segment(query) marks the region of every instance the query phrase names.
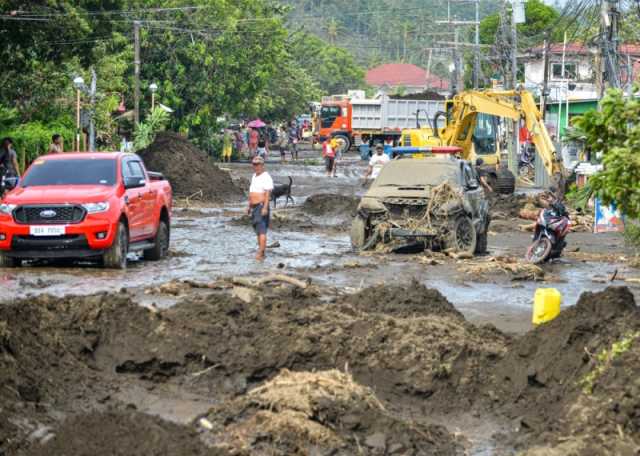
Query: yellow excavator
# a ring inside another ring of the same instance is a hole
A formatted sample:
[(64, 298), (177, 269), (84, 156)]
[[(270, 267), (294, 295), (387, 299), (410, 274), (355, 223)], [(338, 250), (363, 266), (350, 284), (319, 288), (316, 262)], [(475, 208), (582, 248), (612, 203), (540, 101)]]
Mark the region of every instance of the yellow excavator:
[[(532, 94), (525, 90), (471, 90), (461, 92), (445, 102), (446, 112), (438, 112), (434, 119), (434, 126), (406, 130), (402, 132), (400, 147), (405, 153), (412, 150), (416, 157), (422, 156), (420, 152), (434, 146), (451, 146), (460, 148), (462, 158), (473, 162), (482, 157), (490, 185), (499, 193), (513, 193), (515, 186), (515, 177), (501, 162), (501, 151), (497, 133), (499, 118), (518, 120), (522, 118), (548, 174), (560, 184), (562, 177), (562, 165), (549, 134), (545, 126)], [(437, 128), (441, 118), (444, 118), (444, 127)]]

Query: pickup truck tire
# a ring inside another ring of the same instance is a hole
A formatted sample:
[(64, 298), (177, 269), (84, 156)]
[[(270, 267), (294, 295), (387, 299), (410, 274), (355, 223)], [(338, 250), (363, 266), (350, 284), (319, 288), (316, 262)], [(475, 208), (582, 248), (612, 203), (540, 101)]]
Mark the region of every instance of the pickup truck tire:
[(477, 240), (477, 235), (476, 230), (472, 222), (471, 218), (465, 215), (461, 215), (456, 218), (450, 226), (450, 233), (446, 248), (458, 253), (467, 253), (472, 255), (476, 252)]
[(128, 231), (126, 225), (121, 221), (118, 226), (117, 232), (113, 243), (103, 255), (103, 263), (104, 267), (112, 269), (126, 269), (127, 261), (127, 256), (129, 241)]
[(17, 258), (11, 257), (4, 254), (0, 254), (0, 267), (5, 268), (13, 268), (17, 267), (21, 265), (21, 260)]
[(153, 261), (157, 261), (162, 259), (166, 257), (169, 249), (169, 244), (170, 238), (169, 229), (165, 221), (160, 221), (157, 233), (154, 242), (154, 247), (143, 251), (145, 261), (146, 260)]

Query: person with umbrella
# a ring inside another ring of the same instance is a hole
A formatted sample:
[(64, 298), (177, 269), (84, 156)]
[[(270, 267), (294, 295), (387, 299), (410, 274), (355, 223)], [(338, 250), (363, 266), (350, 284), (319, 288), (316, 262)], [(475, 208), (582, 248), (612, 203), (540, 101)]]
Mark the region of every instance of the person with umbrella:
[(264, 127), (267, 125), (259, 119), (256, 119), (248, 123), (248, 127), (250, 128), (249, 137), (249, 148), (251, 156), (254, 157), (256, 156), (258, 149), (258, 144), (260, 140), (260, 136), (259, 129)]

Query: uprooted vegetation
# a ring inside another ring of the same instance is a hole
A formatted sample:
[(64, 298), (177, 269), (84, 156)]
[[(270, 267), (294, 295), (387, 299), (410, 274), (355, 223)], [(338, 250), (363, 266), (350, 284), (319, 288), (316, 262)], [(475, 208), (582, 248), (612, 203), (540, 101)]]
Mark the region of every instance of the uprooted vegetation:
[[(105, 454), (115, 454), (123, 448), (115, 437), (125, 425), (143, 436), (146, 430), (175, 436), (176, 441), (193, 442), (193, 452), (173, 454), (199, 454), (199, 439), (216, 446), (218, 454), (297, 454), (341, 452), (345, 454), (461, 454), (463, 442), (439, 426), (424, 424), (419, 414), (402, 412), (417, 405), (426, 413), (446, 414), (473, 409), (481, 415), (517, 418), (522, 430), (516, 443), (531, 456), (541, 454), (587, 454), (579, 449), (594, 448), (597, 454), (620, 454), (639, 445), (638, 432), (640, 343), (630, 336), (640, 331), (640, 318), (632, 296), (625, 288), (611, 288), (601, 293), (588, 293), (555, 320), (513, 340), (491, 327), (472, 326), (441, 294), (415, 283), (405, 286), (380, 286), (324, 300), (295, 287), (260, 288), (260, 299), (248, 303), (219, 292), (186, 296), (177, 306), (164, 310), (140, 308), (127, 293), (65, 298), (40, 297), (0, 306), (0, 379), (5, 387), (0, 392), (0, 449), (12, 454), (21, 451), (72, 452), (87, 439), (104, 442)], [(161, 421), (127, 411), (131, 406), (116, 399), (114, 392), (131, 384), (166, 385), (216, 400), (218, 404), (204, 416), (206, 427), (197, 419), (191, 428), (164, 426)], [(61, 413), (72, 417), (64, 425), (57, 424)], [(616, 350), (616, 356), (602, 357), (603, 350)]]
[(284, 370), (274, 378), (246, 395), (222, 404), (211, 410), (205, 418), (215, 424), (207, 437), (214, 447), (227, 449), (231, 454), (268, 454), (304, 455), (314, 448), (317, 454), (385, 454), (463, 454), (462, 445), (458, 444), (443, 427), (422, 425), (392, 416), (377, 398), (371, 389), (355, 383), (350, 375), (335, 370), (318, 372), (291, 372)]

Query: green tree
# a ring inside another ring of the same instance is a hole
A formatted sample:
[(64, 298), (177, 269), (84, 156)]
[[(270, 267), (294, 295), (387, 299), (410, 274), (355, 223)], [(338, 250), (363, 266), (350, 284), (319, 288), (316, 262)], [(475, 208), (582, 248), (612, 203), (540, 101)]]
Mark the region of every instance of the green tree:
[[(552, 40), (562, 40), (562, 35), (564, 30), (560, 27), (550, 28), (555, 23), (560, 19), (560, 13), (554, 7), (546, 5), (540, 0), (528, 0), (525, 4), (525, 10), (526, 22), (517, 26), (518, 36), (525, 44), (530, 46), (540, 44), (544, 39), (544, 32), (549, 31)], [(494, 44), (496, 40), (496, 35), (500, 25), (500, 14), (494, 13), (481, 20), (480, 27), (480, 41), (484, 44)], [(509, 11), (506, 17), (510, 17), (511, 12)]]
[(640, 101), (637, 97), (640, 93), (640, 87), (636, 86), (633, 97), (625, 97), (621, 90), (608, 90), (605, 96), (600, 103), (600, 110), (588, 112), (575, 119), (576, 135), (583, 139), (587, 148), (595, 155), (602, 158), (604, 169), (589, 179), (592, 190), (607, 204), (615, 202), (626, 215), (634, 219), (640, 217), (640, 169), (640, 157), (637, 152), (640, 148)]
[(307, 72), (310, 77), (315, 81), (323, 93), (327, 94), (344, 93), (350, 89), (360, 88), (364, 86), (364, 69), (354, 61), (353, 55), (343, 49), (330, 45), (317, 36), (306, 33), (297, 34), (290, 48), (294, 61)]

